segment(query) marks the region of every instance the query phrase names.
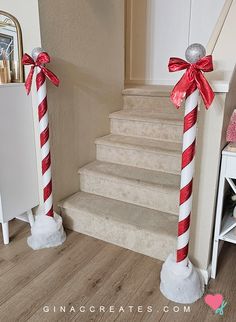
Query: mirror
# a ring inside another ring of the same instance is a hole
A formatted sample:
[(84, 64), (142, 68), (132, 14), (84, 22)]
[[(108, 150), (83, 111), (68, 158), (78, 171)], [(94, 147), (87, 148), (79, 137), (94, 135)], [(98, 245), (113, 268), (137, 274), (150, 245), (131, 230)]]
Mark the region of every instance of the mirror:
[(4, 11), (0, 11), (0, 83), (20, 82), (24, 82), (24, 71), (22, 63), (23, 48), (22, 43), (22, 34), (19, 22), (18, 23), (17, 19), (10, 14)]

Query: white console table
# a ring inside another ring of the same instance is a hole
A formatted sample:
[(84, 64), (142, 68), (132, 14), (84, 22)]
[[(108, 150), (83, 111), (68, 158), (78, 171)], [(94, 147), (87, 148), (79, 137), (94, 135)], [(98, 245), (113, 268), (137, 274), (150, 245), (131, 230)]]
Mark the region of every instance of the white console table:
[(236, 220), (230, 213), (223, 214), (224, 193), (225, 187), (226, 180), (235, 194), (236, 194), (236, 181), (233, 180), (236, 179), (236, 144), (228, 144), (222, 152), (222, 158), (220, 176), (218, 194), (216, 213), (215, 229), (214, 236), (213, 247), (212, 262), (212, 266), (211, 277), (214, 278), (216, 277), (217, 262), (219, 254), (219, 252), (224, 241), (236, 244)]
[(5, 84), (0, 86), (0, 222), (2, 225), (4, 244), (9, 244), (9, 235), (8, 222), (14, 218), (20, 216), (24, 213), (32, 214), (31, 209), (39, 204), (39, 200), (37, 176), (36, 157), (35, 139), (33, 121), (33, 115), (31, 98), (26, 95), (24, 84)]

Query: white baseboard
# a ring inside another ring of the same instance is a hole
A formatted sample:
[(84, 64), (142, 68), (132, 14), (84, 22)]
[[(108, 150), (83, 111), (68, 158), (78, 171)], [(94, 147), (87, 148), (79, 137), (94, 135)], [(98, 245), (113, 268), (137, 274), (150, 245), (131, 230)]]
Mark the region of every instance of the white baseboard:
[(211, 264), (210, 264), (207, 269), (203, 269), (197, 268), (197, 270), (203, 277), (205, 285), (208, 285), (211, 275)]

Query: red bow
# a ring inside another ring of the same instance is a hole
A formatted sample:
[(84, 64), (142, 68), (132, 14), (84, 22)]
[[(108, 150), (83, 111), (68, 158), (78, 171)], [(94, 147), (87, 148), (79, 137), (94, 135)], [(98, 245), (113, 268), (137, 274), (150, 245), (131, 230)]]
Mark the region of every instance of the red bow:
[(175, 86), (170, 96), (171, 100), (177, 108), (179, 108), (183, 99), (186, 97), (186, 93), (197, 87), (202, 97), (204, 103), (207, 109), (209, 108), (214, 98), (214, 93), (208, 82), (204, 76), (202, 72), (208, 72), (213, 71), (212, 55), (204, 57), (195, 63), (191, 64), (179, 58), (170, 58), (168, 66), (170, 72), (173, 72), (182, 70), (187, 69), (183, 76)]
[(45, 78), (45, 76), (56, 86), (58, 86), (60, 81), (54, 73), (45, 67), (44, 68), (44, 64), (46, 64), (50, 62), (50, 56), (45, 52), (43, 52), (39, 54), (35, 62), (32, 57), (31, 58), (28, 54), (24, 54), (22, 60), (23, 65), (32, 65), (28, 76), (26, 80), (25, 85), (27, 93), (28, 96), (31, 90), (32, 81), (35, 67), (40, 67), (44, 75)]

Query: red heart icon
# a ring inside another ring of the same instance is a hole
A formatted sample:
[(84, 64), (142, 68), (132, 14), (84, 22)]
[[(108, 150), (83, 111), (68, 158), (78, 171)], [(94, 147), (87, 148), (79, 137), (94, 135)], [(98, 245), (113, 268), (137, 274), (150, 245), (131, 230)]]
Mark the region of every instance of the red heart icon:
[(207, 295), (204, 298), (205, 303), (213, 309), (214, 311), (218, 309), (221, 305), (223, 301), (223, 296), (221, 294), (209, 295), (211, 294)]

